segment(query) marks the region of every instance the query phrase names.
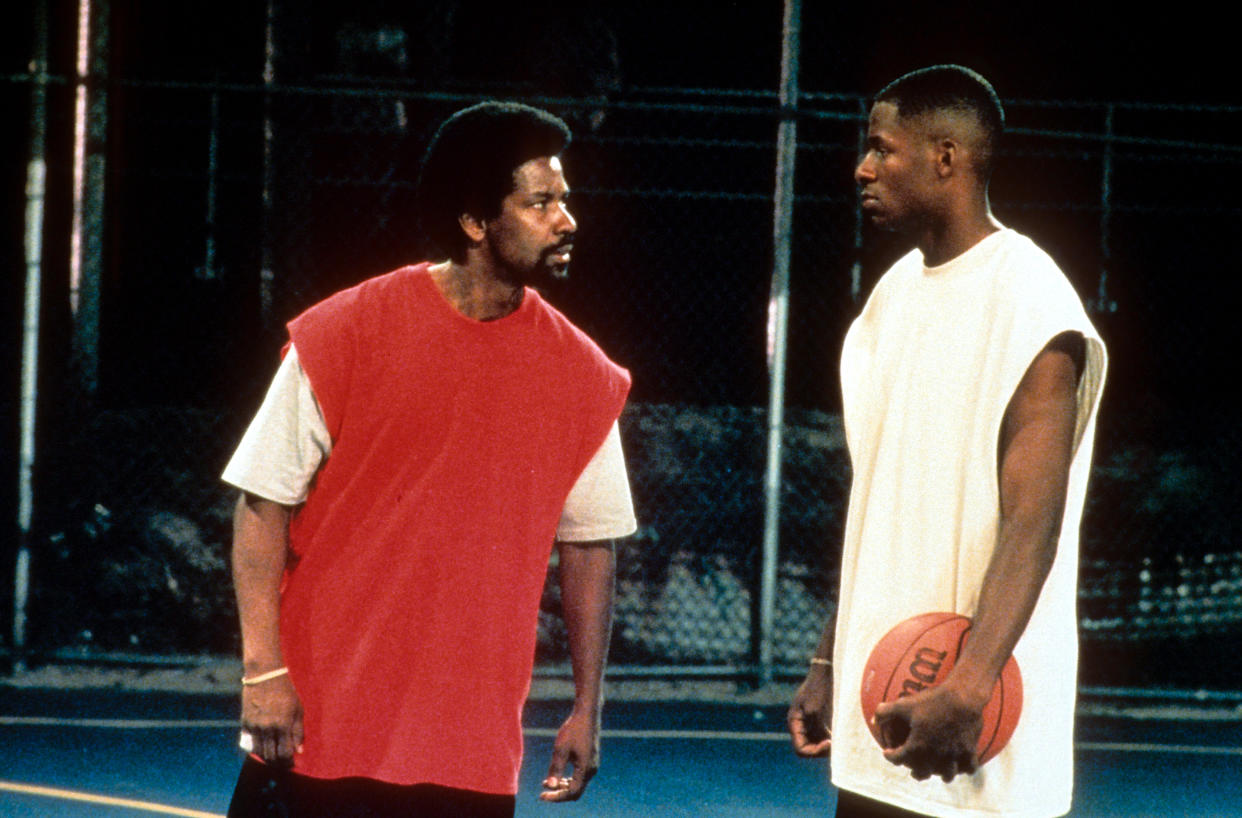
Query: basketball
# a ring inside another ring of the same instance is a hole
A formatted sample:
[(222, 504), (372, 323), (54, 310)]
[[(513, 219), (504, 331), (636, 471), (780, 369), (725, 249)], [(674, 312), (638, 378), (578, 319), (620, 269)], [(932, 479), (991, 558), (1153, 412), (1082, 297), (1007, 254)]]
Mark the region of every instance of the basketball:
[[(972, 622), (969, 618), (955, 613), (927, 613), (905, 620), (893, 628), (876, 644), (865, 666), (861, 688), (861, 701), (864, 718), (873, 735), (883, 748), (898, 746), (905, 740), (903, 725), (888, 723), (888, 736), (871, 720), (876, 708), (882, 702), (893, 701), (941, 683), (954, 665), (968, 636)], [(995, 757), (1006, 745), (1016, 728), (1022, 708), (1022, 679), (1016, 660), (1011, 656), (1005, 665), (983, 712), (983, 727), (977, 747), (980, 766)]]

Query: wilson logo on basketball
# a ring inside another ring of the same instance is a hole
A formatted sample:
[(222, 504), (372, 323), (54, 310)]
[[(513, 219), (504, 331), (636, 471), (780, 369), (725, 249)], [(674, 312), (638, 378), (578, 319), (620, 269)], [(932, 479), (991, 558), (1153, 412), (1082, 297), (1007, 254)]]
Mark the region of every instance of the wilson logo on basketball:
[[(870, 731), (881, 746), (897, 746), (905, 740), (906, 725), (893, 725), (888, 736), (872, 718), (878, 704), (914, 695), (943, 681), (957, 660), (972, 624), (970, 618), (954, 613), (928, 613), (906, 620), (889, 631), (875, 646), (864, 669), (861, 696), (863, 715)], [(1010, 740), (1017, 726), (1022, 706), (1022, 679), (1017, 663), (1011, 656), (994, 686), (992, 697), (983, 711), (983, 727), (977, 747), (980, 765), (996, 756)]]
[(948, 651), (938, 651), (928, 647), (918, 648), (914, 661), (908, 666), (908, 677), (902, 680), (900, 691), (897, 697), (901, 698), (921, 691), (932, 685), (937, 681), (942, 665), (948, 655)]

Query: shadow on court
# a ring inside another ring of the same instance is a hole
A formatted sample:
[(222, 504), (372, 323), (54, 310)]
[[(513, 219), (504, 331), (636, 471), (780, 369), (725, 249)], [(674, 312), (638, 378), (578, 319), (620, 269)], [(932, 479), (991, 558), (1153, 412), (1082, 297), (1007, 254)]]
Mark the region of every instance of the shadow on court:
[[(0, 687), (0, 816), (85, 816), (218, 815), (224, 812), (241, 757), (236, 749), (235, 702), (233, 696), (130, 692), (121, 690), (35, 690)], [(598, 816), (605, 818), (639, 815), (797, 818), (830, 814), (836, 797), (827, 781), (827, 763), (793, 758), (783, 734), (783, 707), (688, 703), (614, 702), (606, 711), (602, 770), (580, 803), (545, 805), (536, 798), (549, 758), (553, 732), (566, 711), (565, 703), (532, 702), (527, 713), (527, 750), (517, 816)], [(1080, 719), (1074, 818), (1134, 818), (1174, 816), (1217, 818), (1242, 815), (1242, 719), (1208, 719), (1189, 711), (1177, 718), (1087, 717)]]

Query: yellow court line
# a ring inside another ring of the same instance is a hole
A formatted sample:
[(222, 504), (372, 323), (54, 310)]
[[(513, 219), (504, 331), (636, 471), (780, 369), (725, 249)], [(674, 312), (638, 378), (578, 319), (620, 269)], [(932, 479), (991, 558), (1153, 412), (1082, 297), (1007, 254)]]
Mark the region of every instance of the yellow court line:
[(168, 815), (183, 816), (187, 818), (225, 818), (218, 814), (170, 806), (149, 802), (105, 796), (60, 789), (22, 784), (14, 782), (0, 781), (0, 790), (23, 795), (39, 796), (109, 806), (123, 807)]

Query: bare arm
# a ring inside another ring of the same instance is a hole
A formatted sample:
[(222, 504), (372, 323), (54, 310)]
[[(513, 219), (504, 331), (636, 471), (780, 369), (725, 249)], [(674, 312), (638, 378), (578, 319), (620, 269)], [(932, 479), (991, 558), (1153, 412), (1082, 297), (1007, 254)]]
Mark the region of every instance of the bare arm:
[(1057, 340), (1041, 353), (1026, 374), (1007, 411), (1000, 446), (1000, 487), (1001, 523), (997, 546), (984, 579), (971, 636), (954, 670), (955, 682), (974, 699), (986, 704), (998, 675), (1025, 629), (1056, 556), (1059, 533), (1065, 504), (1076, 417), (1076, 390), (1080, 366), (1068, 343)]
[[(290, 508), (243, 492), (235, 509), (232, 569), (241, 629), (244, 676), (251, 678), (284, 667), (279, 634), (280, 586), (287, 560)], [(289, 678), (286, 674), (254, 685), (242, 686), (242, 729), (252, 736), (255, 753), (266, 762), (288, 766), (302, 740), (301, 705)]]
[(831, 748), (832, 681), (832, 667), (825, 662), (831, 659), (835, 635), (836, 617), (835, 612), (828, 617), (805, 678), (797, 690), (787, 714), (787, 724), (795, 754), (804, 757), (818, 757), (828, 755)]
[[(571, 801), (579, 798), (599, 765), (599, 735), (603, 698), (603, 679), (611, 633), (615, 570), (615, 549), (611, 540), (583, 543), (558, 542), (560, 582), (563, 614), (566, 622), (575, 688), (575, 699), (572, 713), (558, 731), (551, 762), (541, 798), (548, 801)], [(573, 767), (573, 777), (564, 777), (570, 763)]]
[(972, 773), (978, 764), (974, 749), (982, 726), (982, 713), (1000, 673), (1028, 623), (1055, 558), (1066, 495), (1076, 416), (1076, 391), (1083, 358), (1083, 340), (1076, 333), (1056, 337), (1033, 361), (1007, 407), (999, 443), (1000, 521), (998, 540), (985, 575), (970, 639), (944, 684), (923, 693), (876, 709), (877, 720), (897, 715), (909, 722), (911, 732), (903, 745), (884, 751), (890, 762), (909, 766), (917, 779), (936, 774), (949, 781), (959, 772)]

